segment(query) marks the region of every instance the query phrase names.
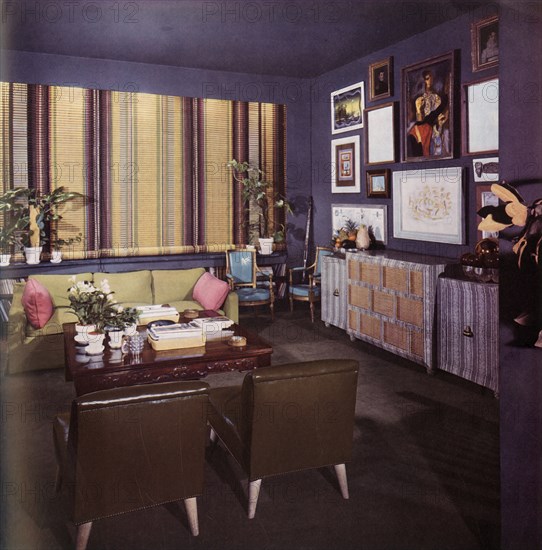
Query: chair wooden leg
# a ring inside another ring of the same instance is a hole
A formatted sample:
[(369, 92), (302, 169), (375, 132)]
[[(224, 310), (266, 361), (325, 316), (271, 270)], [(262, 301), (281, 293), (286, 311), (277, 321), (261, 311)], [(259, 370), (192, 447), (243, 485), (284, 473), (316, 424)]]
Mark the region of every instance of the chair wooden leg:
[(311, 322), (314, 323), (314, 304), (311, 300), (309, 303), (310, 308)]
[(290, 312), (293, 312), (294, 301), (291, 294), (290, 295), (289, 299), (290, 307)]
[(197, 509), (197, 502), (196, 497), (192, 497), (184, 500), (184, 503), (186, 510), (191, 531), (193, 536), (198, 536), (199, 534), (198, 514)]
[(337, 476), (341, 492), (344, 499), (349, 499), (349, 496), (347, 478), (345, 464), (338, 464), (334, 466), (335, 472)]
[(271, 301), (270, 306), (271, 320), (274, 321), (274, 303), (272, 302)]
[(248, 517), (250, 520), (254, 518), (258, 500), (261, 483), (262, 479), (258, 479), (250, 482), (249, 486), (248, 497)]
[(85, 550), (88, 543), (90, 533), (92, 526), (92, 522), (88, 522), (77, 526), (76, 537), (76, 550)]
[(210, 434), (209, 437), (211, 444), (215, 445), (217, 443), (218, 439), (218, 437), (216, 433), (211, 426), (210, 430)]

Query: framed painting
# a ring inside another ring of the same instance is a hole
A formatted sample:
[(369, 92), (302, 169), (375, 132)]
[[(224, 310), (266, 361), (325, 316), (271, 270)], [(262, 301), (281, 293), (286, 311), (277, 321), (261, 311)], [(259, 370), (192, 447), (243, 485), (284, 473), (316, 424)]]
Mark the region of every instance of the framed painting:
[(387, 98), (393, 95), (393, 57), (389, 57), (381, 61), (373, 63), (369, 67), (369, 100), (372, 101)]
[(499, 146), (499, 82), (498, 78), (493, 78), (463, 85), (463, 108), (462, 112), (463, 126), (463, 154), (467, 155), (498, 152)]
[(395, 151), (395, 128), (394, 103), (387, 103), (387, 104), (376, 106), (365, 110), (366, 131), (365, 136), (365, 161), (367, 165), (370, 165), (395, 162), (396, 158)]
[(461, 167), (450, 167), (440, 169), (412, 170), (393, 172), (393, 235), (397, 238), (455, 244), (464, 244), (462, 172)]
[(367, 197), (372, 198), (378, 197), (385, 198), (389, 198), (390, 194), (389, 185), (390, 187), (389, 179), (390, 173), (390, 169), (385, 169), (381, 170), (367, 170), (366, 175)]
[(403, 161), (420, 161), (453, 158), (454, 154), (453, 122), (454, 118), (454, 92), (455, 56), (453, 51), (441, 56), (429, 59), (417, 64), (403, 68), (401, 73), (402, 81), (403, 112), (402, 119), (402, 149)]
[(348, 137), (336, 139), (331, 141), (331, 171), (332, 193), (353, 193), (360, 192), (360, 140), (359, 136)]
[(473, 159), (473, 165), (474, 181), (475, 183), (490, 182), (497, 182), (499, 179), (499, 157), (493, 157), (491, 158), (487, 158)]
[(383, 244), (387, 243), (387, 205), (372, 205), (362, 204), (358, 205), (344, 204), (336, 204), (332, 206), (332, 227), (333, 233), (339, 232), (341, 228), (344, 228), (347, 220), (353, 220), (358, 226), (362, 224), (367, 225), (370, 236), (376, 243)]
[(497, 66), (499, 62), (499, 17), (496, 15), (476, 22), (471, 25), (471, 37), (472, 47), (471, 51), (472, 57), (472, 70), (475, 72)]
[(363, 112), (365, 107), (364, 90), (364, 82), (359, 82), (331, 93), (331, 124), (332, 134), (335, 134), (363, 128)]
[[(476, 188), (476, 211), (478, 211), (485, 206), (499, 206), (499, 200), (497, 196), (491, 191), (491, 184), (485, 185), (478, 185)], [(486, 238), (499, 239), (499, 232), (478, 231), (478, 240)], [(478, 218), (478, 222), (480, 222), (482, 218)]]

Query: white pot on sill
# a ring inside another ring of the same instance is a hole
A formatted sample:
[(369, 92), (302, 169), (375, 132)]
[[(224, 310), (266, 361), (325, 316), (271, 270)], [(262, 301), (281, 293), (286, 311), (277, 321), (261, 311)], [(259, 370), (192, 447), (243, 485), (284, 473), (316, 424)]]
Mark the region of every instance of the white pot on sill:
[(273, 238), (267, 238), (259, 237), (260, 254), (264, 255), (268, 255), (272, 254), (273, 250)]
[(24, 247), (24, 251), (27, 264), (31, 265), (35, 265), (40, 263), (40, 258), (42, 250), (42, 245), (37, 247)]

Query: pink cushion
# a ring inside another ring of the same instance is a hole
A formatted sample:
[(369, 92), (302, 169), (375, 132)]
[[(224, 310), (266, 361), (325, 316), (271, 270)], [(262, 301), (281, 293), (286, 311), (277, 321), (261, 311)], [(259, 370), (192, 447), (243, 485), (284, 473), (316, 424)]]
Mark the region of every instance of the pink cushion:
[(22, 297), (22, 303), (27, 319), (32, 326), (37, 329), (42, 328), (49, 320), (52, 317), (54, 308), (51, 296), (47, 288), (37, 281), (31, 278), (29, 278), (25, 286)]
[(193, 299), (200, 303), (205, 309), (215, 310), (219, 309), (225, 300), (229, 292), (229, 284), (221, 280), (206, 271), (199, 279), (193, 289)]

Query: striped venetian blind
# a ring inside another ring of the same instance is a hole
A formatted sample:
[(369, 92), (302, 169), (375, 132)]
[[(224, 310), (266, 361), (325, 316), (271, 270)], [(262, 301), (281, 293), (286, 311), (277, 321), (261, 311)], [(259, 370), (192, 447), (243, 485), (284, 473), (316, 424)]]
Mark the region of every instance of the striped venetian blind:
[[(261, 166), (267, 179), (274, 182), (276, 191), (284, 193), (285, 170), (285, 146), (285, 107), (278, 105), (60, 87), (2, 83), (1, 110), (2, 141), (1, 158), (2, 182), (4, 190), (20, 185), (49, 191), (59, 186), (85, 194), (91, 199), (85, 207), (71, 203), (62, 211), (63, 218), (58, 227), (59, 236), (64, 239), (83, 232), (83, 242), (66, 252), (68, 257), (156, 255), (204, 251), (220, 251), (248, 242), (247, 215), (241, 201), (241, 190), (226, 165), (233, 158)], [(17, 173), (13, 168), (16, 163), (25, 167)], [(13, 100), (17, 93), (22, 99), (18, 103)]]

